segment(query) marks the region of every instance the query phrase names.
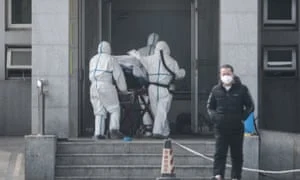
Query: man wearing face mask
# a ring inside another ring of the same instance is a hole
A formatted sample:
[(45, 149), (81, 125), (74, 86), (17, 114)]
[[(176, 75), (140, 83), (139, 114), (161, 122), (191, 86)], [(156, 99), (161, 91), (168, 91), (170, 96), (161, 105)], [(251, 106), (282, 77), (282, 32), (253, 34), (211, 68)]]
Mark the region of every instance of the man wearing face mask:
[(228, 148), (230, 147), (231, 158), (232, 162), (232, 167), (231, 176), (232, 180), (240, 180), (241, 178), (243, 161), (243, 146), (244, 128), (243, 121), (248, 117), (250, 113), (254, 111), (254, 105), (250, 94), (247, 87), (241, 83), (240, 79), (232, 73), (234, 72), (232, 65), (227, 64), (220, 67), (220, 80), (219, 84), (214, 87), (211, 92), (207, 104), (208, 113), (215, 126), (215, 133), (216, 143), (214, 159), (214, 175), (212, 180), (220, 180), (224, 179), (225, 175), (226, 161)]

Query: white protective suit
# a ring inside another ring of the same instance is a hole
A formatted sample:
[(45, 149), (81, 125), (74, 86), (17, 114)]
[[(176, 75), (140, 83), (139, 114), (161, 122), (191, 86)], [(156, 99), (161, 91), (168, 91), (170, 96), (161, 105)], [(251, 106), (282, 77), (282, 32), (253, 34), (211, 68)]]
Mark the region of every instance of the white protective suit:
[(139, 49), (138, 50), (139, 54), (142, 56), (149, 56), (154, 54), (155, 48), (156, 45), (159, 40), (159, 35), (155, 33), (150, 33), (152, 34), (149, 34), (147, 41), (147, 46), (143, 47)]
[(122, 70), (120, 66), (116, 60), (111, 56), (111, 48), (109, 42), (102, 41), (98, 47), (98, 54), (93, 57), (90, 61), (89, 68), (89, 80), (91, 81), (90, 92), (90, 99), (93, 107), (95, 118), (95, 129), (94, 136), (102, 135), (103, 136), (105, 132), (105, 125), (106, 113), (109, 112), (110, 114), (110, 121), (109, 130), (119, 130), (120, 126), (120, 105), (116, 88), (113, 84), (113, 79), (114, 79), (120, 91), (126, 91), (127, 87), (124, 75)]
[[(143, 47), (139, 49), (138, 50), (138, 51), (140, 55), (145, 57), (146, 56), (150, 56), (154, 54), (155, 48), (156, 45), (159, 40), (159, 35), (155, 33), (150, 33), (147, 40), (147, 46)], [(146, 112), (143, 117), (143, 123), (146, 127), (147, 128), (152, 128), (153, 123), (151, 118), (148, 112)], [(146, 95), (142, 97), (145, 99), (146, 103), (147, 102), (149, 101), (149, 97)], [(142, 104), (142, 103), (141, 99), (139, 99), (141, 104)], [(142, 108), (145, 108), (143, 104), (142, 106)]]
[[(152, 82), (167, 85), (171, 82), (172, 78), (171, 74), (164, 66), (161, 59), (160, 54), (160, 50), (162, 50), (167, 67), (176, 75), (175, 79), (180, 79), (185, 77), (185, 70), (179, 68), (178, 63), (170, 55), (170, 49), (167, 43), (163, 41), (157, 43), (154, 54), (151, 56), (143, 57), (137, 52), (130, 52), (130, 54), (141, 60), (142, 63), (146, 69), (148, 73), (150, 83)], [(172, 100), (172, 95), (167, 88), (154, 85), (150, 85), (148, 89), (151, 107), (155, 117), (153, 131), (153, 135), (169, 136), (170, 131), (169, 127), (169, 123), (167, 119), (167, 115), (170, 109), (171, 104)]]

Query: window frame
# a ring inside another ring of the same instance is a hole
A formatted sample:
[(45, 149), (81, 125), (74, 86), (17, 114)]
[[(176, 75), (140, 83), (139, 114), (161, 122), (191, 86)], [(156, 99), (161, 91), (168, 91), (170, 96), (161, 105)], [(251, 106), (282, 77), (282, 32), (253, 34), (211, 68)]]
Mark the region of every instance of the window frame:
[(14, 47), (12, 48), (8, 47), (7, 49), (6, 56), (6, 69), (9, 70), (19, 70), (17, 69), (23, 70), (21, 69), (25, 70), (32, 69), (32, 63), (29, 67), (29, 65), (12, 65), (12, 53), (15, 52), (32, 52), (32, 49), (30, 48), (23, 48), (25, 47), (19, 48)]
[(9, 29), (31, 29), (32, 27), (32, 23), (28, 24), (16, 24), (12, 23), (12, 0), (7, 0), (8, 4), (7, 9), (7, 25)]
[(264, 24), (269, 25), (281, 24), (284, 25), (290, 25), (297, 24), (297, 2), (296, 0), (292, 0), (292, 5), (291, 9), (292, 17), (290, 20), (274, 20), (268, 19), (268, 4), (270, 0), (264, 0), (263, 3), (263, 20)]
[[(263, 63), (264, 71), (296, 71), (297, 73), (297, 47), (292, 46), (284, 47), (272, 47), (268, 46), (270, 47), (264, 47), (263, 50)], [(292, 60), (290, 61), (292, 66), (293, 67), (268, 67), (269, 62), (268, 59), (268, 51), (271, 50), (291, 50), (292, 52)]]

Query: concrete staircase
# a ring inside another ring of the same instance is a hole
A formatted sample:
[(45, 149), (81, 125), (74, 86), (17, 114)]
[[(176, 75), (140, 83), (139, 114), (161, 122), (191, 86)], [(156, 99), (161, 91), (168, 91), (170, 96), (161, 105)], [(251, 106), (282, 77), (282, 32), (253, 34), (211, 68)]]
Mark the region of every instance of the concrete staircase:
[[(163, 140), (135, 140), (131, 142), (127, 142), (115, 140), (96, 141), (96, 142), (89, 140), (78, 140), (74, 141), (58, 142), (57, 146), (56, 169), (56, 180), (68, 180), (72, 179), (77, 180), (88, 180), (86, 179), (97, 180), (155, 180), (155, 178), (160, 176), (161, 160), (163, 144)], [(177, 146), (173, 143), (174, 156), (176, 171), (176, 176), (184, 180), (209, 180), (212, 174), (212, 162), (205, 160), (186, 151)], [(179, 140), (179, 142), (199, 152), (204, 153), (211, 157), (214, 150), (214, 142), (211, 140)]]

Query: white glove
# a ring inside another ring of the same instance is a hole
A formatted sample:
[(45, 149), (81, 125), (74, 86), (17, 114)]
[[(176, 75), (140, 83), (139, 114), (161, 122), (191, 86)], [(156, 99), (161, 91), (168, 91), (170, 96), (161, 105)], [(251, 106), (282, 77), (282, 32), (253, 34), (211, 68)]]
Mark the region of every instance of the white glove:
[(176, 87), (175, 88), (175, 84), (171, 84), (169, 88), (170, 89), (168, 90), (175, 91)]
[(180, 69), (178, 72), (176, 79), (181, 79), (185, 77), (186, 73), (187, 72), (183, 69)]

